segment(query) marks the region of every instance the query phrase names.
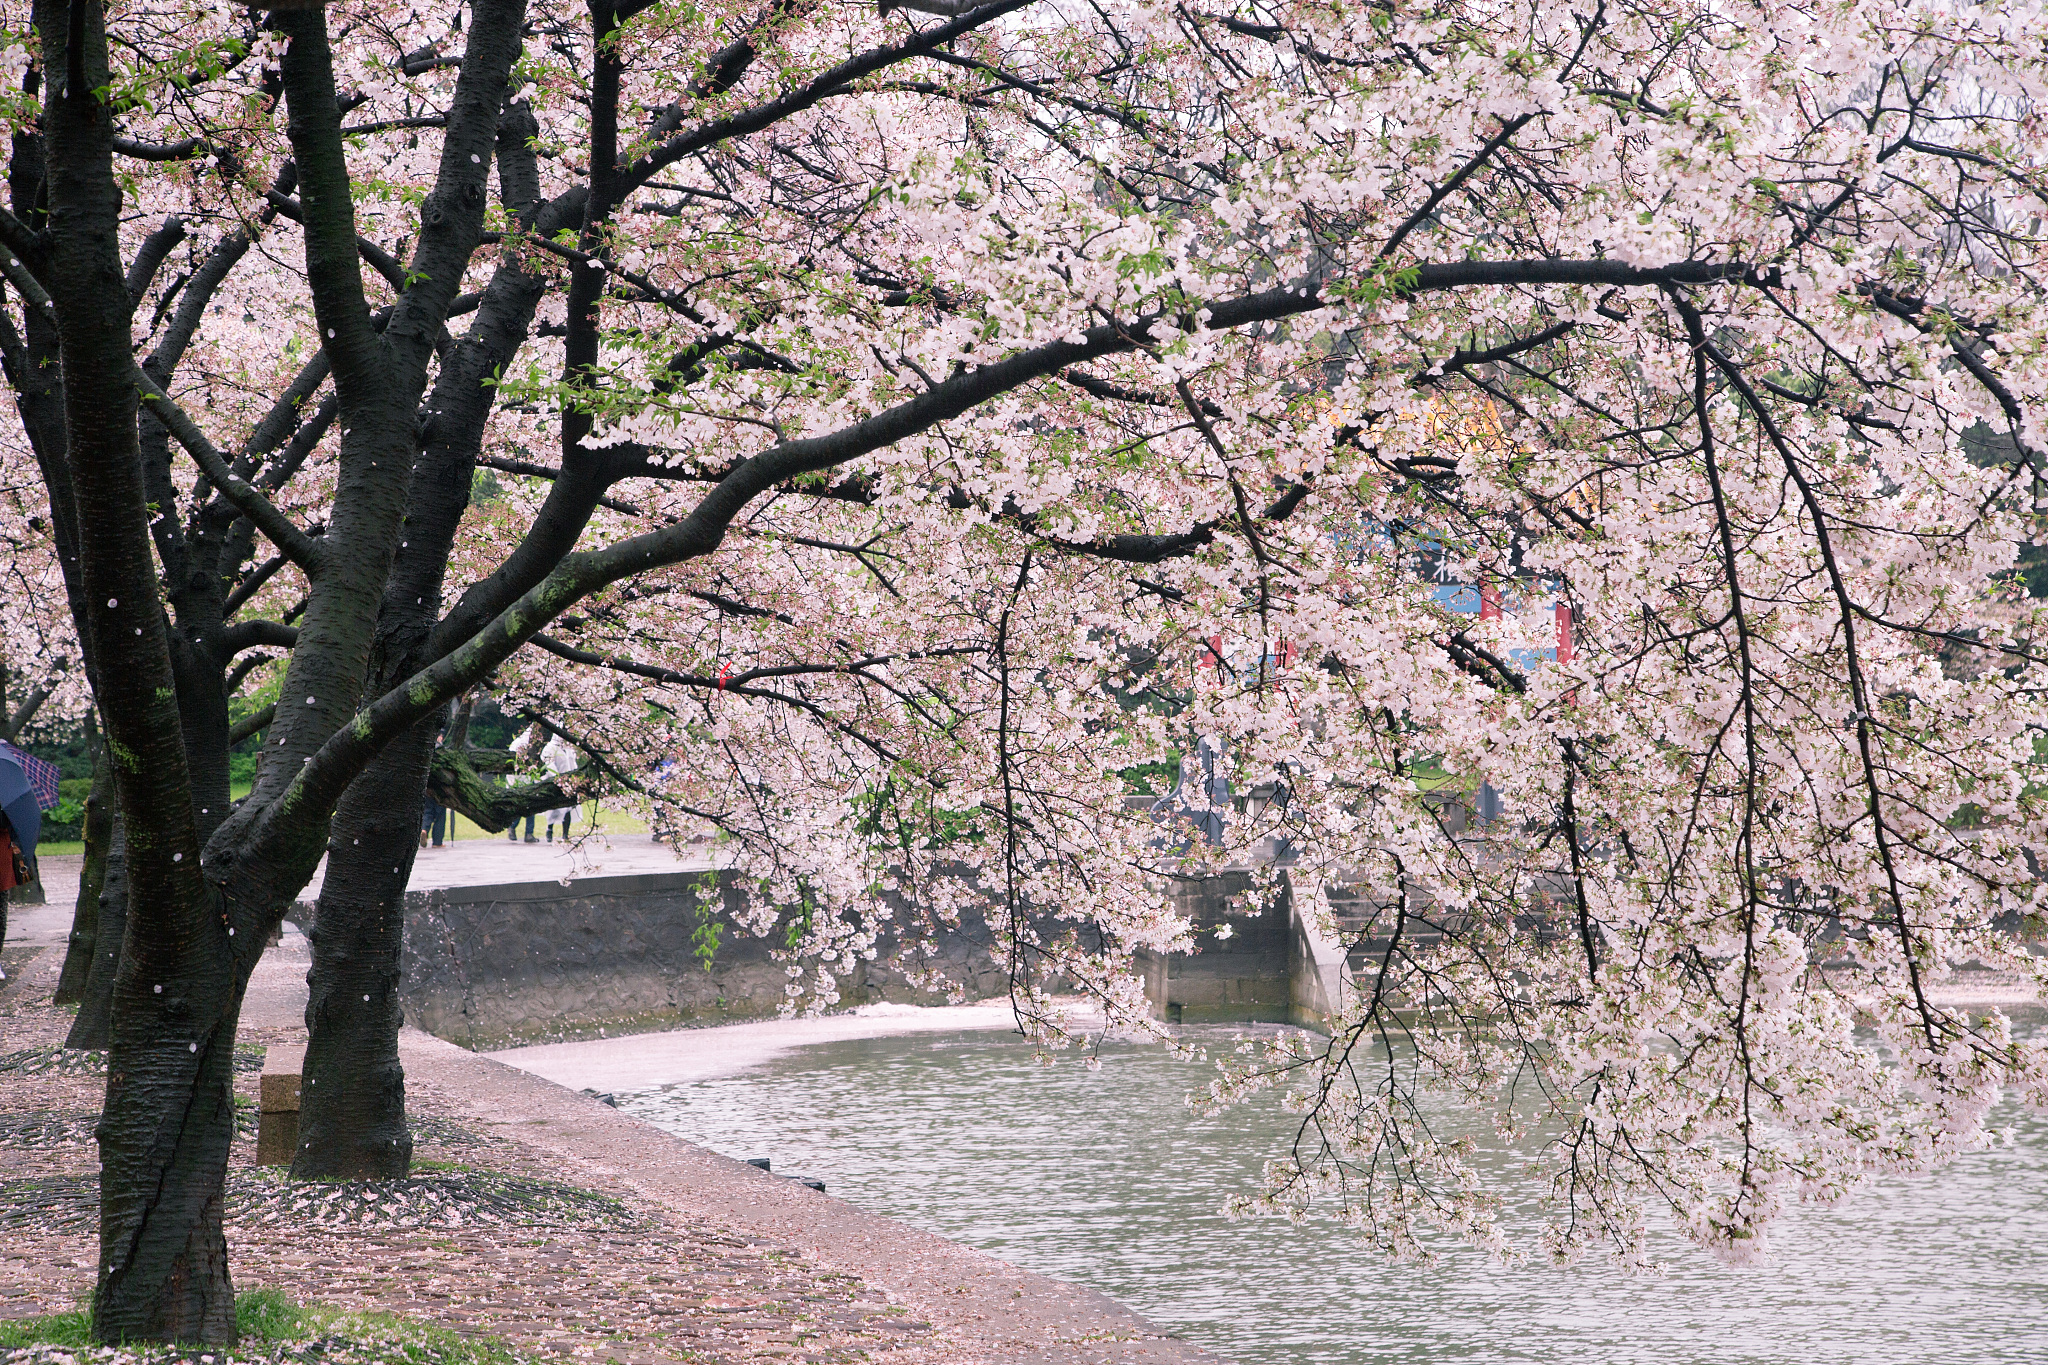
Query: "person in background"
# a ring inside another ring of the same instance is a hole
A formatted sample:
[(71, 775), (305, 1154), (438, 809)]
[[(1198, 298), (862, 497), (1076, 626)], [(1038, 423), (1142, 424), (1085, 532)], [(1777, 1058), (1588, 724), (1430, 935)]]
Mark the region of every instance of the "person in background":
[[(664, 757), (650, 764), (650, 770), (657, 786), (666, 787), (669, 775), (675, 766), (675, 759), (671, 757)], [(668, 841), (668, 835), (657, 827), (651, 835), (651, 842), (659, 844)]]
[[(30, 858), (17, 839), (12, 823), (4, 813), (0, 811), (0, 943), (4, 943), (7, 925), (7, 909), (10, 892), (17, 886), (29, 884), (36, 879), (36, 873)], [(0, 981), (7, 980), (4, 969), (0, 969)]]
[[(515, 738), (510, 746), (511, 753), (519, 760), (526, 760), (535, 742), (543, 732), (537, 721)], [(531, 844), (539, 842), (535, 835), (535, 816), (529, 813), (525, 818), (524, 842)], [(518, 821), (516, 817), (507, 828), (508, 841), (519, 842)]]
[[(580, 766), (580, 758), (575, 748), (558, 735), (551, 736), (542, 751), (541, 758), (547, 769), (558, 777), (574, 771)], [(565, 842), (570, 836), (570, 826), (576, 808), (573, 804), (548, 812), (547, 841), (552, 843), (555, 825), (559, 822)]]
[(429, 848), (429, 838), (431, 833), (431, 848), (442, 848), (446, 829), (448, 811), (429, 793), (424, 797), (419, 840), (421, 848)]
[[(421, 848), (428, 848), (430, 834), (432, 848), (444, 847), (444, 836), (451, 822), (447, 808), (436, 800), (430, 785), (425, 793), (422, 811), (419, 843)], [(436, 730), (435, 747), (440, 747), (445, 740), (447, 731), (446, 715)]]

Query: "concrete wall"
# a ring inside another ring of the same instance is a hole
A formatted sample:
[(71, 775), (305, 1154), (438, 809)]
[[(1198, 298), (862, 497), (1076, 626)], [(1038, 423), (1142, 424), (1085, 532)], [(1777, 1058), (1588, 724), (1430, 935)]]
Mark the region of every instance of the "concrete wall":
[[(1231, 871), (1218, 876), (1175, 881), (1170, 894), (1176, 910), (1191, 920), (1198, 951), (1191, 954), (1140, 953), (1138, 963), (1155, 1016), (1169, 1021), (1288, 1020), (1293, 1016), (1288, 962), (1293, 932), (1289, 887), (1285, 878), (1263, 894), (1253, 890), (1255, 876), (1247, 871)], [(1228, 924), (1230, 935), (1218, 939), (1215, 931)]]
[(1344, 946), (1323, 931), (1319, 889), (1297, 880), (1291, 870), (1280, 873), (1288, 885), (1290, 913), (1287, 966), (1291, 1023), (1327, 1031), (1330, 1019), (1345, 1003), (1348, 967)]
[[(785, 999), (789, 964), (773, 957), (773, 944), (737, 925), (741, 894), (728, 877), (705, 873), (663, 873), (409, 892), (400, 995), (408, 1023), (473, 1049), (773, 1017)], [(1140, 956), (1138, 963), (1155, 1016), (1172, 1021), (1269, 1021), (1318, 1026), (1340, 1004), (1342, 953), (1315, 933), (1312, 915), (1299, 914), (1292, 873), (1283, 870), (1262, 894), (1248, 870), (1176, 883), (1175, 907), (1194, 922), (1197, 953)], [(880, 941), (876, 961), (859, 963), (839, 984), (842, 1007), (878, 1001), (935, 1005), (944, 997), (912, 983), (919, 966), (961, 984), (968, 999), (1001, 997), (1009, 985), (984, 923), (972, 920), (907, 943), (894, 931)], [(707, 969), (703, 948), (716, 931)]]
[[(401, 996), (408, 1022), (448, 1040), (477, 1048), (772, 1017), (785, 998), (789, 964), (772, 958), (772, 945), (734, 922), (741, 895), (727, 877), (666, 873), (448, 889), (408, 893)], [(990, 954), (985, 926), (973, 922), (906, 947), (895, 935), (882, 940), (878, 962), (860, 964), (839, 989), (843, 1005), (880, 1000), (935, 1004), (939, 998), (912, 985), (905, 968), (926, 960), (978, 998), (1005, 992), (1008, 981)], [(714, 926), (718, 936), (707, 967), (700, 950)]]
[[(1322, 1028), (1343, 1002), (1345, 964), (1342, 946), (1320, 933), (1311, 906), (1291, 870), (1280, 869), (1273, 886), (1262, 895), (1251, 891), (1255, 879), (1250, 871), (1232, 871), (1219, 876), (1178, 882), (1171, 893), (1177, 909), (1194, 923), (1196, 950), (1193, 954), (1139, 954), (1139, 965), (1154, 1016), (1170, 1022), (1267, 1021)], [(1230, 936), (1218, 940), (1215, 928), (1228, 924)]]

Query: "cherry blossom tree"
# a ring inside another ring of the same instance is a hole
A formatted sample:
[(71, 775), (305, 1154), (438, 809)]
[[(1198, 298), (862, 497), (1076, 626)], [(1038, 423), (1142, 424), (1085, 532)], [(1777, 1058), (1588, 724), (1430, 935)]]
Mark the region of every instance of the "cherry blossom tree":
[[(1250, 1207), (1332, 1210), (1398, 1253), (1432, 1222), (1498, 1245), (1491, 1199), (1464, 1145), (1432, 1130), (1416, 1097), (1439, 1087), (1542, 1137), (1558, 1212), (1548, 1249), (1639, 1257), (1652, 1206), (1722, 1253), (1752, 1255), (1781, 1207), (1981, 1146), (2004, 1090), (2043, 1100), (2044, 1057), (2002, 1018), (1943, 1006), (1941, 981), (1968, 961), (2032, 971), (2040, 622), (2002, 580), (2038, 531), (2042, 12), (2030, 4), (1702, 4), (1148, 5), (676, 6), (333, 6), (246, 13), (46, 1), (15, 18), (9, 361), (116, 768), (133, 892), (112, 1011), (98, 1333), (218, 1341), (232, 1331), (220, 1211), (235, 1014), (260, 944), (323, 854), (306, 1123), (330, 1175), (405, 1168), (395, 995), (398, 912), (437, 715), (460, 692), (493, 682), (555, 723), (676, 833), (717, 831), (793, 953), (793, 1000), (821, 1004), (881, 932), (981, 913), (1006, 953), (1021, 1020), (1049, 1044), (1075, 1032), (1050, 983), (1092, 994), (1113, 1026), (1146, 1027), (1131, 955), (1190, 946), (1162, 884), (1286, 840), (1304, 896), (1336, 888), (1365, 966), (1326, 1043), (1287, 1042), (1217, 1082), (1218, 1101), (1280, 1083), (1303, 1112), (1302, 1141)], [(1220, 752), (1239, 792), (1202, 841), (1130, 802), (1119, 769)], [(226, 699), (264, 648), (283, 673), (254, 792), (228, 810)], [(1484, 777), (1508, 813), (1475, 832), (1446, 797)], [(1501, 599), (1499, 615), (1448, 611), (1423, 568)]]
[(89, 702), (89, 691), (57, 563), (39, 480), (8, 487), (0, 507), (0, 538), (9, 547), (4, 590), (9, 609), (4, 630), (7, 657), (0, 661), (0, 709), (6, 712), (0, 723), (0, 739), (15, 741), (35, 727), (47, 728), (78, 723)]

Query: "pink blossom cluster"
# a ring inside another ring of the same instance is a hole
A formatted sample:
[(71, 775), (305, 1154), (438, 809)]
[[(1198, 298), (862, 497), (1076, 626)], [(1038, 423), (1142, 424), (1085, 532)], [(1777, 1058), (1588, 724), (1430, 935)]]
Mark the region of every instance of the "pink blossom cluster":
[[(1168, 882), (1286, 856), (1291, 881), (1354, 965), (1332, 1032), (1238, 1055), (1211, 1088), (1217, 1105), (1282, 1087), (1305, 1137), (1244, 1210), (1335, 1214), (1394, 1253), (1420, 1254), (1432, 1226), (1512, 1254), (1469, 1139), (1438, 1135), (1417, 1097), (1455, 1092), (1541, 1154), (1554, 1217), (1539, 1250), (1643, 1259), (1652, 1210), (1732, 1260), (1756, 1255), (1780, 1211), (1986, 1146), (2002, 1096), (2048, 1102), (2048, 1054), (1997, 1013), (1943, 1004), (1965, 967), (2039, 982), (2043, 620), (2015, 569), (2042, 531), (2048, 18), (2036, 3), (1442, 0), (1438, 3), (1033, 3), (895, 8), (714, 2), (648, 7), (607, 40), (619, 83), (616, 161), (590, 165), (593, 44), (583, 8), (534, 4), (512, 98), (532, 112), (541, 201), (610, 175), (633, 187), (601, 230), (542, 235), (496, 203), (463, 290), (514, 258), (549, 281), (532, 336), (502, 373), (449, 588), (483, 583), (531, 533), (579, 458), (621, 469), (574, 545), (590, 554), (689, 522), (753, 459), (815, 450), (815, 462), (732, 512), (709, 550), (639, 568), (580, 594), (487, 679), (509, 706), (550, 717), (669, 838), (707, 841), (753, 881), (759, 929), (788, 935), (791, 1008), (825, 1008), (880, 940), (984, 915), (1025, 1024), (1049, 1045), (1084, 1035), (1077, 994), (1120, 1030), (1153, 1030), (1133, 958), (1193, 947)], [(195, 331), (169, 392), (224, 451), (248, 441), (287, 395), (309, 428), (324, 398), (279, 117), (265, 92), (277, 44), (229, 9), (162, 3), (122, 11), (126, 138), (202, 152), (129, 161), (130, 255), (171, 214), (186, 226), (134, 313), (147, 350), (230, 233), (253, 240)], [(400, 297), (465, 39), (457, 5), (330, 4), (371, 303)], [(59, 673), (69, 645), (24, 441), (4, 437), (10, 666)], [(321, 426), (263, 490), (308, 529), (335, 497), (339, 431)], [(576, 276), (602, 276), (597, 359), (572, 368), (562, 340)], [(285, 563), (245, 594), (246, 616), (288, 618), (307, 588)], [(164, 517), (191, 517), (211, 484), (182, 454), (163, 469)], [(951, 22), (948, 42), (843, 75), (842, 66)], [(1507, 607), (1478, 617), (1446, 609), (1440, 584), (1483, 586)], [(19, 5), (3, 7), (14, 86), (32, 40)], [(758, 55), (728, 84), (716, 63), (742, 37)], [(1505, 813), (1470, 820), (1482, 780)]]

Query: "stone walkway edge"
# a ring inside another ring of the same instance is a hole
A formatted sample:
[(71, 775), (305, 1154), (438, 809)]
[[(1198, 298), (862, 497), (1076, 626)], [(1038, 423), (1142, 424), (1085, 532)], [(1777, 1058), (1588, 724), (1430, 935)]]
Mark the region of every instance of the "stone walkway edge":
[(1020, 1269), (998, 1258), (869, 1212), (697, 1146), (575, 1091), (408, 1027), (401, 1036), (401, 1056), (409, 1081), (431, 1085), (454, 1109), (560, 1159), (563, 1178), (573, 1181), (578, 1170), (615, 1180), (682, 1217), (717, 1224), (795, 1248), (824, 1265), (856, 1275), (929, 1320), (969, 1352), (959, 1359), (1034, 1365), (1093, 1365), (1097, 1362), (1220, 1365), (1219, 1358), (1193, 1347), (1098, 1292)]
[[(872, 1361), (882, 1365), (1219, 1365), (1223, 1363), (1098, 1292), (1044, 1276), (716, 1154), (563, 1085), (409, 1027), (399, 1040), (416, 1140), (415, 1163), (427, 1183), (470, 1169), (487, 1179), (537, 1179), (644, 1206), (648, 1217), (628, 1227), (440, 1228), (439, 1223), (345, 1230), (284, 1221), (235, 1222), (229, 1241), (238, 1286), (274, 1286), (305, 1301), (415, 1314), (466, 1333), (501, 1334), (540, 1365), (686, 1365)], [(106, 1082), (88, 1065), (0, 1074), (0, 1184), (24, 1181), (45, 1202), (90, 1179), (97, 1166), (90, 1130)], [(0, 1256), (0, 1318), (59, 1311), (90, 1287), (96, 1241), (87, 1206), (85, 1223), (45, 1225), (25, 1207), (12, 1210)], [(309, 944), (290, 932), (259, 963), (245, 998), (238, 1049), (251, 1055), (235, 1089), (253, 1112), (262, 1049), (303, 1044)], [(63, 949), (28, 945), (7, 948), (8, 979), (0, 982), (0, 1054), (55, 1055), (71, 1017), (49, 1004)], [(253, 1139), (235, 1144), (230, 1183), (255, 1180)]]

